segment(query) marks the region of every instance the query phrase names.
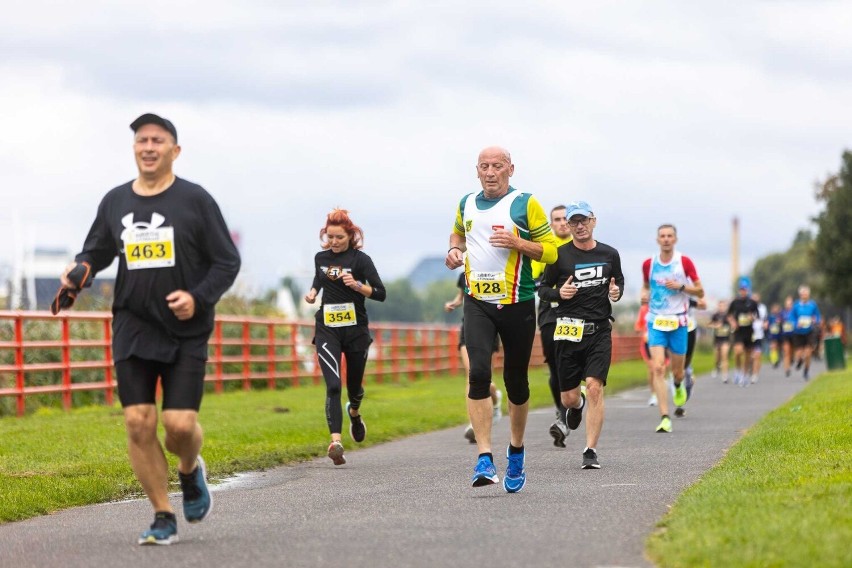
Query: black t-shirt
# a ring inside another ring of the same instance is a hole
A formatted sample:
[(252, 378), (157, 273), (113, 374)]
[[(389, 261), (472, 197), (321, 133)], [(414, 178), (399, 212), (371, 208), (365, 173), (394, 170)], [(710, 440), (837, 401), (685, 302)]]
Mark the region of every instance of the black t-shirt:
[[(89, 261), (95, 274), (109, 266), (118, 255), (119, 261), (113, 301), (113, 331), (114, 359), (119, 362), (132, 356), (166, 362), (174, 361), (179, 340), (187, 340), (195, 355), (203, 359), (207, 357), (206, 343), (214, 325), (215, 305), (235, 280), (240, 268), (240, 257), (216, 202), (201, 186), (176, 177), (172, 186), (157, 195), (143, 196), (134, 193), (131, 181), (109, 191), (101, 202), (81, 252), (76, 257), (77, 262)], [(176, 290), (187, 290), (195, 299), (195, 316), (187, 321), (178, 320), (167, 304), (166, 296)]]
[[(614, 277), (616, 285), (620, 288), (620, 298), (624, 291), (624, 277), (621, 266), (619, 253), (611, 246), (598, 242), (594, 248), (589, 251), (578, 249), (573, 241), (557, 248), (558, 255), (555, 264), (546, 266), (538, 293), (541, 300), (548, 302), (558, 302), (555, 312), (557, 317), (567, 317), (593, 321), (611, 319), (612, 310), (608, 295), (610, 279)], [(572, 274), (574, 284), (578, 286), (578, 293), (568, 301), (560, 298), (559, 289)]]
[(728, 310), (727, 315), (733, 318), (737, 325), (736, 329), (747, 328), (752, 331), (752, 324), (755, 319), (759, 318), (759, 308), (757, 302), (748, 297), (739, 297), (732, 300)]
[(384, 301), (386, 297), (386, 291), (371, 258), (360, 250), (350, 248), (340, 253), (335, 253), (330, 250), (321, 251), (315, 255), (315, 276), (311, 287), (318, 291), (323, 290), (321, 305), (316, 314), (317, 323), (324, 325), (323, 312), (323, 306), (327, 304), (335, 304), (354, 303), (355, 311), (357, 318), (357, 325), (366, 327), (368, 323), (367, 312), (365, 306), (365, 295), (344, 285), (342, 277), (345, 273), (351, 273), (356, 280), (370, 285), (374, 289), (370, 298), (377, 301)]
[(715, 312), (711, 318), (711, 323), (715, 324), (719, 324), (717, 328), (714, 324), (714, 336), (718, 338), (727, 338), (730, 336), (731, 330), (727, 317), (727, 313), (723, 312)]

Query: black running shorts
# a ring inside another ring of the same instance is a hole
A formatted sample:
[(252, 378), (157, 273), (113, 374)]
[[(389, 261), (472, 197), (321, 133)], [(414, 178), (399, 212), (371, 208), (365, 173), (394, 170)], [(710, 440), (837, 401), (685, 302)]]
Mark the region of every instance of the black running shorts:
[(747, 327), (743, 328), (739, 328), (733, 332), (733, 344), (742, 344), (746, 349), (750, 349), (753, 345), (753, 331), (751, 327)]
[(589, 377), (597, 378), (606, 386), (607, 378), (612, 356), (612, 348), (611, 325), (598, 329), (593, 335), (584, 335), (582, 341), (577, 343), (565, 340), (555, 341), (555, 353), (558, 372), (560, 391), (565, 392), (578, 387), (582, 381)]
[(115, 363), (119, 398), (123, 407), (140, 404), (156, 404), (157, 379), (160, 377), (163, 395), (162, 410), (199, 410), (203, 393), (206, 368), (206, 361), (189, 354), (181, 347), (176, 362), (167, 363), (133, 357)]

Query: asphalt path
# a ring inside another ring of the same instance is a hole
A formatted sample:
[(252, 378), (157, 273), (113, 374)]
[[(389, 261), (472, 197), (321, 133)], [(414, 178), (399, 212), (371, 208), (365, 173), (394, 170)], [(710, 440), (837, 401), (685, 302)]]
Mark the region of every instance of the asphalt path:
[[(361, 450), (347, 441), (347, 464), (335, 468), (327, 458), (239, 476), (214, 487), (214, 508), (208, 520), (191, 526), (179, 518), (179, 542), (171, 546), (139, 546), (134, 543), (153, 515), (144, 499), (76, 508), (38, 518), (0, 526), (0, 567), (262, 567), (270, 566), (427, 567), (472, 566), (494, 568), (508, 566), (627, 567), (652, 566), (643, 554), (645, 540), (680, 493), (723, 457), (727, 449), (765, 413), (785, 402), (806, 384), (797, 372), (787, 379), (781, 372), (765, 367), (759, 382), (742, 389), (704, 375), (698, 380), (684, 418), (675, 418), (673, 434), (655, 434), (659, 411), (647, 406), (647, 389), (633, 390), (606, 397), (606, 418), (598, 452), (602, 470), (581, 470), (584, 425), (570, 435), (565, 449), (554, 447), (547, 431), (555, 415), (549, 408), (531, 412), (527, 433), (527, 485), (519, 494), (506, 494), (500, 485), (472, 488), (469, 481), (476, 458), (475, 447), (462, 438), (463, 426), (425, 434)], [(494, 429), (495, 460), (501, 479), (505, 470), (509, 419), (503, 418)], [(369, 403), (363, 407), (369, 428)], [(172, 498), (180, 512), (180, 495)], [(818, 364), (811, 375), (823, 370)]]

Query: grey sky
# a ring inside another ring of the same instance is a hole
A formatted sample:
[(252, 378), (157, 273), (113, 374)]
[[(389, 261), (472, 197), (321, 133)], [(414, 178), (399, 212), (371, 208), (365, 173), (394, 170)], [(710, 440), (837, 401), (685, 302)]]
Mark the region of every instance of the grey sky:
[[(654, 230), (662, 221), (678, 224), (681, 250), (695, 259), (702, 279), (713, 294), (725, 294), (730, 275), (730, 219), (741, 217), (743, 270), (757, 257), (784, 249), (817, 211), (812, 182), (837, 169), (852, 128), (852, 35), (852, 5), (846, 2), (599, 2), (591, 3), (409, 2), (147, 2), (141, 5), (85, 0), (73, 3), (35, 1), (11, 6), (0, 23), (0, 179), (8, 199), (0, 218), (7, 227), (15, 214), (42, 245), (79, 249), (103, 192), (135, 176), (128, 123), (142, 112), (155, 111), (176, 123), (184, 151), (176, 166), (177, 174), (202, 184), (217, 198), (230, 225), (242, 233), (243, 285), (257, 291), (283, 276), (309, 270), (325, 212), (338, 205), (348, 208), (366, 233), (366, 248), (387, 280), (405, 274), (422, 255), (444, 255), (458, 198), (479, 188), (473, 165), (480, 148), (496, 143), (510, 149), (517, 169), (512, 184), (535, 194), (546, 208), (578, 198), (591, 202), (599, 218), (597, 237), (621, 250), (630, 289), (639, 289), (639, 262), (655, 251)], [(11, 261), (12, 242), (0, 242), (0, 260)]]

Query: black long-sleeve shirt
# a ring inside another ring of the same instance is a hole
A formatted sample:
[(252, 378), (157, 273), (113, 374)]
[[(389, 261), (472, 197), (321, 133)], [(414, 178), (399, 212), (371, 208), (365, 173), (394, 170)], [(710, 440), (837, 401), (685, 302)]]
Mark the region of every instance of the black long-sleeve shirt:
[[(577, 248), (573, 241), (558, 247), (556, 263), (546, 266), (538, 293), (541, 300), (548, 302), (558, 302), (555, 312), (557, 317), (567, 317), (592, 321), (611, 319), (612, 311), (608, 295), (611, 278), (615, 277), (615, 283), (620, 289), (619, 300), (624, 291), (624, 277), (621, 266), (619, 253), (611, 246), (598, 242), (594, 248), (588, 251)], [(573, 276), (572, 283), (578, 286), (578, 293), (568, 301), (560, 297), (559, 289), (567, 280), (569, 276)]]
[[(195, 338), (200, 357), (207, 358), (205, 346), (214, 325), (215, 305), (235, 280), (241, 264), (239, 255), (216, 201), (201, 186), (177, 177), (167, 190), (152, 196), (134, 194), (131, 181), (115, 188), (103, 198), (82, 250), (76, 257), (77, 262), (89, 261), (95, 273), (109, 266), (118, 255), (119, 263), (113, 301), (114, 357), (118, 362), (134, 355), (142, 358), (170, 362), (176, 352), (176, 339)], [(167, 304), (166, 296), (176, 290), (187, 290), (195, 299), (195, 315), (188, 320), (179, 321)]]
[(371, 258), (360, 250), (350, 248), (340, 253), (335, 253), (330, 250), (324, 250), (315, 255), (315, 276), (311, 287), (318, 292), (323, 289), (322, 302), (316, 314), (317, 323), (323, 323), (323, 304), (354, 303), (357, 319), (357, 325), (367, 326), (368, 321), (364, 295), (357, 291), (350, 288), (344, 284), (342, 278), (345, 273), (351, 273), (355, 280), (369, 284), (372, 289), (371, 300), (384, 301), (386, 297), (386, 290)]

